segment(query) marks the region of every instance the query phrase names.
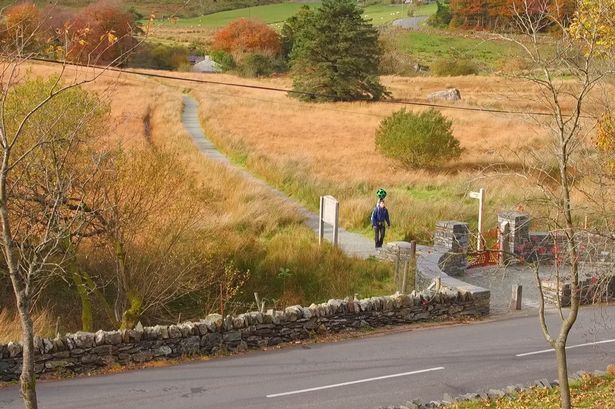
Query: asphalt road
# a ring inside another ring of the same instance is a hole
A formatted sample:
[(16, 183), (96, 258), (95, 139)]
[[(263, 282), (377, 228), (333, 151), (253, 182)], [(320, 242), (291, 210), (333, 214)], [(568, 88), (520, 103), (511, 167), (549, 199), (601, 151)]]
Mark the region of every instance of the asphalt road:
[[(279, 408), (375, 409), (381, 405), (398, 404), (416, 398), (424, 400), (441, 399), (444, 392), (454, 395), (504, 387), (511, 384), (528, 383), (543, 378), (551, 380), (557, 378), (553, 351), (539, 352), (548, 349), (541, 335), (536, 317), (520, 317), (495, 321), (378, 335), (329, 344), (311, 344), (270, 351), (257, 351), (238, 356), (163, 368), (153, 368), (114, 375), (39, 383), (40, 407), (44, 409), (122, 408), (130, 409)], [(615, 306), (607, 308), (587, 308), (583, 310), (569, 340), (569, 371), (605, 369), (607, 363), (615, 363)], [(0, 408), (21, 408), (17, 387), (0, 389)], [(559, 317), (550, 315), (550, 320), (555, 324)]]

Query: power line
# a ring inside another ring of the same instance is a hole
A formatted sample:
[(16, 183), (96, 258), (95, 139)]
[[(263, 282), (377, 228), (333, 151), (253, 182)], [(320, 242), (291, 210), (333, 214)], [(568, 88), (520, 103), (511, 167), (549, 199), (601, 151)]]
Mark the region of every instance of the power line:
[[(68, 65), (105, 70), (154, 78), (213, 85), (252, 89), (290, 94), (303, 95), (316, 98), (339, 98), (339, 96), (306, 92), (274, 87), (217, 81), (201, 79), (189, 78), (132, 70), (123, 69), (115, 67), (105, 67), (88, 65), (41, 58), (31, 58), (31, 60), (53, 64)], [(475, 112), (517, 115), (551, 116), (554, 114), (547, 112), (508, 110), (491, 108), (469, 107), (439, 104), (424, 102), (395, 99), (386, 99), (377, 101), (380, 103), (437, 108), (442, 109), (469, 111)], [(375, 102), (372, 98), (350, 98), (340, 102)], [(580, 117), (589, 118), (595, 118), (592, 116), (582, 116)]]

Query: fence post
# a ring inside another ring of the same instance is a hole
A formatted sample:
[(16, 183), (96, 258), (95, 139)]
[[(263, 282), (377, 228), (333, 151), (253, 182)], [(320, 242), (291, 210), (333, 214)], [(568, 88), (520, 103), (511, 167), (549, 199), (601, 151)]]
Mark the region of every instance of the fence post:
[(397, 249), (395, 267), (395, 274), (394, 278), (396, 289), (396, 291), (399, 291), (400, 285), (400, 276), (401, 258), (400, 249), (398, 245)]
[(416, 290), (416, 280), (417, 266), (416, 261), (417, 263), (416, 252), (416, 242), (417, 241), (413, 240), (410, 243), (410, 260), (413, 272), (412, 285), (412, 290)]
[(518, 284), (513, 284), (512, 288), (511, 309), (517, 310), (521, 310), (522, 306), (522, 285)]

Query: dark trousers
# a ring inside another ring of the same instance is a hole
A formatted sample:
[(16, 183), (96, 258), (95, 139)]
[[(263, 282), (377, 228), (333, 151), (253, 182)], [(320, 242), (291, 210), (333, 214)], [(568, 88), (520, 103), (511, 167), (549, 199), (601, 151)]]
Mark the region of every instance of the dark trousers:
[(375, 247), (378, 248), (382, 247), (385, 235), (385, 225), (383, 224), (372, 227), (374, 228), (375, 238)]

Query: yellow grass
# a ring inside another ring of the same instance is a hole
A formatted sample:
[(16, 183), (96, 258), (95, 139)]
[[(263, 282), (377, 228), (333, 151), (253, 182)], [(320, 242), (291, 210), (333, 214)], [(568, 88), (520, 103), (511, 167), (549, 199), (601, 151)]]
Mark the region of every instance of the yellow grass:
[[(214, 261), (234, 260), (239, 268), (251, 271), (252, 280), (247, 284), (271, 300), (276, 299), (280, 306), (289, 303), (308, 303), (337, 296), (346, 296), (358, 292), (367, 295), (390, 292), (387, 280), (388, 268), (370, 262), (366, 264), (350, 259), (327, 247), (323, 249), (318, 247), (316, 237), (302, 222), (302, 218), (293, 207), (287, 205), (263, 187), (247, 182), (238, 174), (206, 158), (197, 150), (180, 122), (183, 96), (193, 84), (134, 75), (106, 72), (96, 81), (86, 86), (111, 104), (111, 130), (102, 138), (104, 144), (121, 144), (125, 149), (140, 150), (151, 144), (177, 154), (180, 161), (188, 165), (194, 177), (210, 193), (204, 204), (205, 214), (198, 225), (199, 232), (211, 238), (202, 250)], [(58, 75), (59, 67), (36, 62), (21, 73), (25, 77)], [(66, 83), (92, 75), (94, 71), (70, 68), (64, 75)], [(277, 276), (281, 268), (291, 268), (293, 277), (283, 283)], [(61, 333), (77, 330), (69, 325), (62, 324)], [(286, 243), (291, 240), (295, 243), (290, 254)], [(249, 303), (252, 293), (247, 289), (244, 296)], [(180, 196), (168, 200), (183, 200)]]
[[(442, 109), (443, 113), (452, 120), (454, 133), (464, 150), (460, 159), (445, 165), (439, 171), (407, 170), (376, 152), (374, 140), (377, 127), (383, 118), (404, 107), (409, 110), (419, 111), (427, 108), (391, 103), (342, 103), (308, 104), (289, 98), (286, 94), (263, 90), (196, 84), (190, 87), (201, 102), (201, 112), (208, 134), (219, 146), (255, 172), (313, 208), (317, 207), (317, 195), (336, 194), (342, 199), (342, 223), (348, 227), (368, 231), (367, 218), (374, 199), (372, 191), (381, 186), (392, 192), (389, 204), (397, 218), (392, 237), (429, 239), (435, 220), (454, 218), (475, 222), (476, 214), (474, 201), (467, 199), (467, 192), (484, 186), (488, 191), (488, 223), (494, 224), (497, 211), (515, 208), (533, 192), (516, 180), (502, 177), (485, 177), (484, 168), (501, 162), (513, 169), (521, 164), (529, 152), (545, 148), (549, 136), (537, 116)], [(514, 111), (543, 111), (543, 106), (538, 89), (525, 82), (498, 77), (418, 78), (387, 77), (382, 80), (393, 93), (394, 98), (425, 102), (425, 97), (432, 92), (451, 87), (460, 89), (463, 100), (455, 106), (489, 108)], [(251, 80), (220, 74), (205, 76), (208, 80), (276, 87), (288, 89), (292, 84), (289, 78)], [(187, 77), (204, 78), (195, 74), (183, 74)]]
[[(0, 343), (16, 342), (21, 339), (21, 328), (19, 318), (17, 314), (10, 312), (6, 309), (0, 309)], [(53, 336), (55, 328), (55, 321), (49, 312), (44, 310), (39, 312), (35, 312), (32, 316), (34, 326), (35, 334), (39, 336)]]

